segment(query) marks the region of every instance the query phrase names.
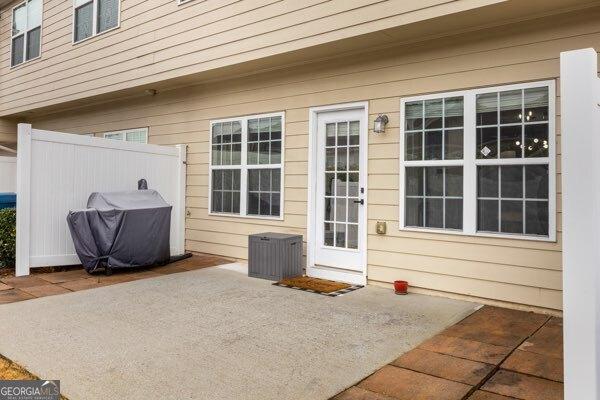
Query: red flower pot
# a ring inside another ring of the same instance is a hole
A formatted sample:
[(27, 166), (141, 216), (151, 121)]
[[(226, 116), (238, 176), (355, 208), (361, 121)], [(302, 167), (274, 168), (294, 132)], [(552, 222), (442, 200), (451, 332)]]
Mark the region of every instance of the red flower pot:
[(408, 291), (408, 281), (397, 280), (395, 281), (394, 282), (394, 289), (396, 294), (402, 295), (406, 295)]

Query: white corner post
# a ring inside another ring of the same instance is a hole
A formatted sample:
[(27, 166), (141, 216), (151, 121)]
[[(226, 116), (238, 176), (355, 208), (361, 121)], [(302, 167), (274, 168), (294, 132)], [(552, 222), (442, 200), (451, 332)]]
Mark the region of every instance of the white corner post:
[(599, 399), (600, 359), (600, 245), (600, 151), (600, 81), (598, 77), (597, 52), (590, 48), (561, 53), (560, 63), (562, 158), (563, 294), (564, 328), (564, 362), (565, 400)]
[(183, 254), (185, 251), (185, 242), (186, 196), (187, 160), (187, 146), (182, 144), (176, 146), (178, 149), (179, 156), (177, 172), (177, 200), (174, 215), (177, 226), (177, 244), (174, 246), (177, 254)]
[(17, 191), (16, 240), (16, 259), (15, 272), (16, 276), (29, 275), (30, 265), (30, 195), (31, 169), (31, 155), (32, 127), (28, 124), (18, 124), (18, 133), (17, 174)]

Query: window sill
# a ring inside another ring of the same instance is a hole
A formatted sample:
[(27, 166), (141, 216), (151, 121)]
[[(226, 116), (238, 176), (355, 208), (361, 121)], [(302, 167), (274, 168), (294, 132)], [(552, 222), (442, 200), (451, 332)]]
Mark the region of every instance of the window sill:
[(42, 58), (41, 53), (39, 56), (30, 59), (15, 65), (11, 65), (10, 68), (10, 70), (16, 70), (23, 66), (28, 65), (33, 62), (41, 59)]
[(554, 243), (558, 240), (554, 237), (525, 235), (501, 233), (484, 232), (470, 233), (462, 231), (431, 228), (405, 227), (402, 227), (397, 230), (404, 232), (429, 233), (463, 236), (475, 238), (479, 237), (490, 238), (504, 239), (533, 241)]
[(283, 221), (284, 219), (284, 215), (276, 216), (264, 216), (246, 215), (226, 213), (209, 212), (208, 215), (211, 216), (223, 217), (232, 218), (240, 218), (252, 220), (262, 220), (279, 221)]
[(96, 38), (105, 34), (116, 30), (120, 28), (120, 24), (114, 27), (93, 35), (81, 40), (75, 42), (73, 37), (72, 42), (72, 46), (78, 45), (82, 43), (87, 42), (92, 39)]

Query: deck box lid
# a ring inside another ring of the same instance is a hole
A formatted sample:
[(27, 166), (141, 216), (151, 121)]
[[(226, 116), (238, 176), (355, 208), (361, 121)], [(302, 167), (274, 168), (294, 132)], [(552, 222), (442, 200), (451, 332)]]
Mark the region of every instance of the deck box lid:
[(285, 240), (296, 239), (301, 238), (301, 235), (295, 234), (290, 234), (271, 232), (267, 232), (263, 233), (255, 234), (250, 235), (250, 238), (255, 240), (260, 239), (281, 240)]

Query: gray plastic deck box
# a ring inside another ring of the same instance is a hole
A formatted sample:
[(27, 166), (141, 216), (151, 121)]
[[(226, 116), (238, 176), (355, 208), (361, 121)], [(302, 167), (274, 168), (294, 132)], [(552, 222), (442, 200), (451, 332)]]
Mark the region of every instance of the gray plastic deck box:
[(255, 234), (249, 236), (249, 256), (248, 275), (251, 277), (273, 280), (279, 280), (290, 277), (299, 276), (303, 275), (302, 256), (302, 235), (296, 235), (276, 233), (267, 233)]

